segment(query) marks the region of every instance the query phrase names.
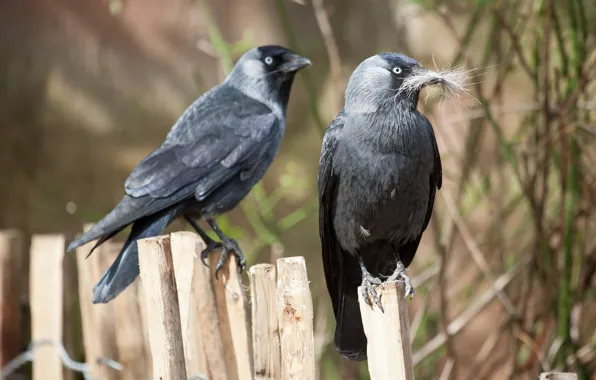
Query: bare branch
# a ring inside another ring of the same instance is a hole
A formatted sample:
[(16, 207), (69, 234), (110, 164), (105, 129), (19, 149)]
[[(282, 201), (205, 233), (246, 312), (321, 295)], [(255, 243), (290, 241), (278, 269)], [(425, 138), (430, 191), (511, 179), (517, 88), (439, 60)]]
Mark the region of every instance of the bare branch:
[(499, 11), (495, 11), (494, 13), (499, 23), (507, 33), (509, 35), (511, 43), (519, 59), (519, 61), (522, 67), (530, 77), (530, 78), (534, 78), (535, 74), (524, 55), (519, 40), (520, 40), (520, 36), (514, 32), (510, 25), (508, 24), (503, 15)]
[[(452, 336), (457, 334), (497, 296), (497, 292), (502, 290), (518, 275), (527, 267), (531, 259), (531, 255), (525, 255), (517, 265), (507, 272), (498, 277), (494, 284), (496, 289), (489, 288), (472, 303), (457, 317), (451, 322), (447, 328), (447, 335)], [(413, 354), (413, 359), (414, 365), (417, 365), (441, 347), (446, 342), (447, 337), (444, 333), (440, 333), (429, 341), (419, 350)]]
[[(484, 255), (480, 250), (465, 222), (456, 209), (455, 202), (449, 190), (447, 189), (441, 192), (448, 210), (462, 236), (465, 244), (473, 259), (481, 270), (486, 278), (490, 281), (493, 289), (497, 290), (495, 277), (485, 259)], [(518, 315), (517, 311), (513, 303), (505, 293), (501, 290), (497, 291), (497, 296), (507, 311), (511, 315)]]
[(315, 17), (322, 34), (323, 38), (329, 58), (331, 83), (333, 88), (333, 93), (336, 100), (334, 102), (338, 109), (341, 108), (341, 99), (342, 99), (340, 86), (341, 76), (341, 63), (339, 51), (337, 44), (333, 35), (333, 31), (330, 23), (329, 18), (324, 6), (323, 0), (312, 0)]

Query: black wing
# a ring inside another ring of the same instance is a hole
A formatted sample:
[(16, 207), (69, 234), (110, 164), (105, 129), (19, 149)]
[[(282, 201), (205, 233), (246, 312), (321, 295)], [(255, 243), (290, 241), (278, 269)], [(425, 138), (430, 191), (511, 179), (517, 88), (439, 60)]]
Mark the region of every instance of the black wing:
[(217, 188), (242, 171), (249, 171), (259, 160), (272, 142), (267, 137), (280, 127), (279, 120), (266, 105), (246, 96), (234, 88), (227, 86), (204, 101), (190, 107), (182, 116), (171, 131), (163, 145), (143, 160), (133, 171), (126, 181), (125, 188), (127, 194), (134, 197), (150, 196), (154, 198), (168, 197), (192, 182), (196, 185), (199, 200), (203, 199)]
[(426, 123), (426, 127), (427, 127), (431, 136), (434, 154), (433, 170), (430, 176), (430, 184), (429, 199), (427, 211), (425, 219), (421, 233), (426, 229), (429, 223), (432, 213), (434, 205), (436, 190), (442, 188), (442, 165), (438, 148), (433, 128), (430, 122), (425, 118)]
[(341, 297), (341, 282), (343, 279), (343, 259), (340, 245), (336, 238), (333, 223), (333, 212), (336, 200), (338, 181), (338, 176), (333, 170), (333, 160), (339, 137), (344, 125), (346, 117), (343, 108), (337, 116), (330, 124), (324, 136), (319, 164), (318, 179), (319, 207), (319, 231), (322, 248), (322, 255), (325, 275), (327, 286), (333, 305), (334, 312), (337, 314), (338, 310), (338, 302)]
[(126, 195), (114, 209), (91, 229), (69, 245), (69, 251), (90, 241), (107, 235), (111, 236), (139, 218), (153, 214), (192, 197), (202, 200), (215, 190), (234, 177), (251, 171), (270, 147), (272, 140), (267, 138), (281, 127), (279, 120), (266, 105), (246, 96), (236, 89), (220, 86), (192, 104), (179, 119), (171, 130), (162, 146), (143, 159), (133, 171), (126, 181), (125, 186)]
[(361, 281), (361, 273), (358, 263), (349, 253), (344, 251), (336, 237), (333, 222), (333, 216), (336, 204), (340, 173), (335, 172), (333, 161), (339, 139), (347, 116), (342, 109), (338, 115), (331, 123), (325, 134), (320, 159), (318, 177), (319, 207), (319, 230), (322, 247), (322, 257), (326, 282), (336, 320), (336, 325), (334, 337), (334, 345), (341, 356), (349, 360), (366, 360), (367, 339), (363, 329), (358, 300), (357, 289)]
[(434, 131), (430, 122), (428, 119), (424, 118), (426, 126), (430, 134), (433, 146), (434, 153), (433, 168), (429, 180), (430, 187), (428, 204), (424, 222), (419, 236), (416, 239), (396, 248), (400, 255), (400, 258), (405, 267), (409, 266), (413, 259), (422, 237), (422, 234), (427, 228), (433, 212), (436, 190), (442, 188), (442, 165)]

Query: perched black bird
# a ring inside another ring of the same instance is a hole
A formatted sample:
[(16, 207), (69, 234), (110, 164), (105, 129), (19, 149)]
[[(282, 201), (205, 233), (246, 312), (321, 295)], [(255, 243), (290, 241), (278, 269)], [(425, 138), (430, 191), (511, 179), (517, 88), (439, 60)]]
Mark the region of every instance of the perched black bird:
[[(94, 288), (93, 303), (108, 303), (136, 279), (139, 274), (137, 240), (158, 235), (178, 216), (184, 217), (208, 244), (201, 256), (203, 262), (212, 250), (222, 248), (222, 256), (216, 270), (221, 268), (229, 252), (233, 252), (238, 258), (242, 271), (247, 263), (236, 242), (225, 235), (216, 224), (214, 217), (235, 207), (261, 178), (269, 167), (277, 152), (285, 130), (285, 113), (295, 73), (310, 64), (309, 60), (279, 46), (261, 46), (244, 53), (224, 82), (199, 97), (181, 116), (170, 131), (162, 145), (141, 161), (126, 180), (124, 197), (116, 207), (92, 228), (69, 245), (68, 250), (72, 250), (95, 239), (99, 239), (93, 250), (132, 223), (132, 229), (118, 257)], [(222, 242), (215, 242), (199, 227), (196, 218), (204, 218)]]
[(406, 295), (413, 294), (413, 286), (404, 271), (412, 261), (432, 213), (436, 189), (440, 189), (442, 180), (442, 168), (433, 129), (428, 119), (417, 110), (419, 94), (424, 86), (434, 84), (457, 87), (457, 83), (451, 83), (449, 77), (425, 69), (415, 60), (398, 53), (383, 53), (367, 59), (360, 64), (351, 76), (346, 90), (344, 107), (330, 124), (324, 137), (318, 173), (319, 211), (319, 227), (325, 276), (336, 319), (335, 347), (344, 358), (352, 360), (366, 360), (366, 341), (359, 309), (357, 290), (361, 284), (365, 301), (371, 299), (381, 308), (380, 301), (372, 285), (381, 283), (381, 279), (394, 280), (401, 277), (406, 281)]

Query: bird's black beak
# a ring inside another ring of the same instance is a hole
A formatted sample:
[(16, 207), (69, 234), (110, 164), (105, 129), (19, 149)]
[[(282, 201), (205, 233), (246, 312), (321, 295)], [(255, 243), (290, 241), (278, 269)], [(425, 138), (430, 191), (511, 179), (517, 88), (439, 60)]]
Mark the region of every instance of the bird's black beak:
[(295, 72), (303, 68), (312, 64), (310, 60), (305, 57), (300, 56), (295, 54), (289, 54), (284, 57), (284, 62), (278, 67), (281, 71), (286, 73)]

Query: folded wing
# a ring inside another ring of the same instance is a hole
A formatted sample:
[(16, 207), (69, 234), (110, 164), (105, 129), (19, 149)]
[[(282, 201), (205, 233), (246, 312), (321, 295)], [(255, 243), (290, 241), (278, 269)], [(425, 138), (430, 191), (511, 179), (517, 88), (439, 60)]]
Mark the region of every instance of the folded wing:
[(116, 207), (90, 230), (69, 245), (70, 250), (97, 238), (113, 235), (138, 219), (158, 212), (195, 196), (200, 201), (236, 176), (242, 176), (243, 172), (250, 171), (268, 150), (271, 140), (267, 138), (280, 128), (280, 121), (267, 106), (251, 98), (230, 87), (225, 94), (229, 101), (221, 103), (221, 92), (216, 103), (211, 96), (190, 107), (180, 118), (172, 129), (163, 145), (140, 162), (125, 182), (125, 196)]

